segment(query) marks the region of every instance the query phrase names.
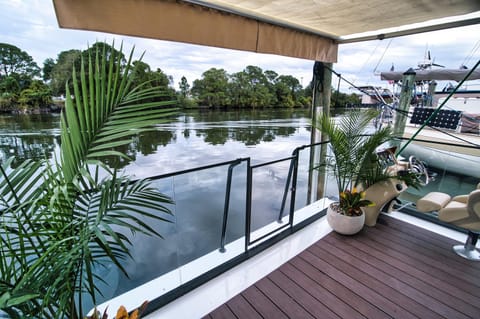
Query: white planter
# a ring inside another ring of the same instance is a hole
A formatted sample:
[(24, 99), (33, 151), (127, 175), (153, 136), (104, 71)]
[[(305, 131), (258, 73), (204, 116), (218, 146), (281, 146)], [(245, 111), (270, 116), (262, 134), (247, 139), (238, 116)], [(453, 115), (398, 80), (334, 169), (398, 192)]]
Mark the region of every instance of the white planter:
[(327, 212), (327, 220), (330, 226), (337, 232), (341, 234), (348, 235), (352, 235), (357, 233), (363, 228), (365, 221), (365, 213), (360, 216), (347, 216), (339, 213), (332, 209), (332, 205), (339, 203), (333, 203), (328, 206)]

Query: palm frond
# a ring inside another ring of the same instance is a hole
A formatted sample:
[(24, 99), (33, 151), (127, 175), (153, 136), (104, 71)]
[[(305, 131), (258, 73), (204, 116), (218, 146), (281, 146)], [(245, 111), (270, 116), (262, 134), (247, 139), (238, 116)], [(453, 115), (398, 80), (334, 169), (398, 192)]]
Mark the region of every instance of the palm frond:
[[(71, 92), (67, 92), (66, 111), (63, 115), (61, 123), (62, 127), (68, 127), (68, 131), (63, 129), (61, 150), (62, 158), (62, 167), (67, 180), (72, 180), (87, 159), (100, 158), (108, 156), (123, 156), (114, 151), (115, 147), (129, 143), (132, 137), (144, 130), (151, 129), (161, 121), (175, 114), (175, 101), (162, 101), (152, 102), (151, 99), (157, 99), (163, 96), (164, 92), (155, 88), (151, 89), (130, 88), (134, 74), (131, 70), (130, 64), (133, 54), (133, 49), (125, 66), (122, 65), (121, 55), (116, 56), (113, 50), (110, 55), (97, 53), (94, 60), (90, 56), (87, 61), (82, 61), (80, 76), (80, 82), (73, 75), (74, 98), (69, 97)], [(108, 136), (114, 136), (119, 139), (105, 143)], [(88, 75), (85, 69), (85, 63), (88, 67)]]
[(52, 163), (45, 160), (37, 162), (27, 161), (12, 169), (13, 158), (1, 164), (0, 187), (0, 268), (2, 276), (0, 280), (0, 304), (11, 317), (52, 318), (83, 318), (82, 299), (86, 293), (95, 302), (97, 293), (101, 294), (97, 283), (102, 280), (95, 272), (95, 268), (105, 264), (113, 264), (126, 273), (121, 260), (130, 257), (131, 242), (127, 232), (138, 232), (154, 236), (162, 236), (152, 225), (152, 221), (170, 222), (170, 212), (167, 205), (171, 204), (171, 200), (156, 189), (146, 180), (132, 182), (128, 177), (117, 177), (115, 170), (110, 169), (102, 159), (109, 155), (128, 157), (117, 148), (130, 142), (132, 137), (168, 119), (174, 112), (174, 101), (154, 100), (163, 96), (163, 92), (153, 89), (131, 88), (133, 81), (131, 69), (133, 50), (125, 66), (122, 61), (122, 53), (107, 52), (104, 45), (103, 53), (98, 51), (81, 62), (79, 79), (73, 76), (73, 93), (66, 85), (67, 93), (64, 111), (61, 116), (61, 142), (60, 159)]
[(366, 175), (378, 166), (375, 150), (380, 145), (391, 139), (391, 129), (387, 127), (375, 132), (371, 133), (367, 129), (373, 119), (378, 115), (377, 111), (372, 109), (364, 110), (355, 109), (350, 111), (344, 116), (339, 119), (337, 124), (333, 118), (326, 115), (322, 115), (317, 118), (314, 126), (318, 128), (324, 133), (328, 135), (333, 156), (327, 163), (336, 178), (338, 191), (340, 193), (347, 189), (365, 181)]

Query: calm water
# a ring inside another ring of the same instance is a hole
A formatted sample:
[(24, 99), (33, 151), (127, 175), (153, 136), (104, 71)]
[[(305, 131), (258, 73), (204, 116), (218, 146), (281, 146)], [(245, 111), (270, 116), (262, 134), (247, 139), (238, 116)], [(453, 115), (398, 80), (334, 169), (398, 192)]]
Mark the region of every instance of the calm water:
[[(159, 126), (157, 131), (143, 133), (124, 149), (134, 161), (129, 163), (110, 158), (109, 163), (139, 178), (230, 160), (241, 157), (251, 157), (253, 162), (262, 162), (283, 157), (289, 156), (295, 147), (310, 143), (308, 110), (267, 110), (263, 111), (192, 111), (180, 114), (175, 122)], [(19, 161), (28, 158), (36, 159), (46, 157), (51, 159), (58, 150), (59, 142), (59, 115), (0, 115), (0, 158), (15, 155)]]
[[(297, 146), (310, 144), (310, 126), (307, 110), (269, 110), (265, 111), (192, 111), (180, 113), (175, 122), (158, 126), (158, 130), (141, 134), (123, 149), (134, 159), (131, 163), (111, 158), (108, 162), (126, 173), (138, 178), (149, 177), (241, 158), (250, 157), (253, 165), (288, 157)], [(104, 291), (106, 299), (129, 290), (219, 248), (225, 200), (225, 189), (228, 165), (154, 181), (156, 186), (176, 202), (169, 208), (173, 211), (172, 223), (158, 222), (150, 223), (165, 239), (148, 238), (140, 234), (128, 234), (133, 244), (132, 251), (133, 260), (125, 261), (124, 266), (130, 274), (129, 280), (112, 268), (102, 270), (110, 285)], [(14, 155), (19, 161), (29, 158), (53, 158), (59, 151), (59, 115), (4, 116), (0, 117), (0, 154), (2, 158)], [(258, 168), (253, 171), (252, 212), (251, 226), (253, 230), (276, 221), (279, 213), (290, 161), (286, 161)], [(230, 243), (244, 236), (246, 221), (246, 162), (234, 168), (226, 237), (226, 242)], [(296, 203), (299, 209), (307, 203), (308, 166), (309, 152), (302, 152), (301, 157), (302, 172), (298, 177), (299, 183)], [(178, 274), (178, 284), (183, 283), (182, 275)]]

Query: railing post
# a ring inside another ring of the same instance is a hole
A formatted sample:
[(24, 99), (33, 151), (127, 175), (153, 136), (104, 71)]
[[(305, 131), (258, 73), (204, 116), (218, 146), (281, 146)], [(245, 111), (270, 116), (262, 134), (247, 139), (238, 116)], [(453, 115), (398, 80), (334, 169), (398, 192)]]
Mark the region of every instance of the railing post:
[(279, 223), (283, 222), (282, 221), (282, 217), (289, 189), (291, 179), (294, 166), (294, 164), (295, 158), (292, 158), (291, 160), (287, 178), (284, 192), (281, 206), (277, 221)]
[(295, 208), (296, 190), (297, 182), (298, 168), (299, 148), (298, 148), (294, 150), (293, 155), (294, 158), (291, 160), (294, 162), (293, 169), (292, 183), (291, 194), (290, 210), (289, 217), (289, 223), (291, 228), (293, 226), (294, 212)]
[(252, 202), (252, 171), (250, 159), (249, 157), (247, 160), (247, 179), (246, 202), (246, 207), (245, 230), (245, 252), (247, 252), (250, 241), (251, 225)]
[(226, 187), (224, 210), (222, 228), (220, 247), (219, 251), (223, 253), (223, 252), (227, 251), (225, 250), (226, 230), (228, 218), (229, 207), (231, 188), (233, 169), (233, 168), (241, 163), (241, 159), (237, 159), (236, 161), (229, 165), (226, 186)]

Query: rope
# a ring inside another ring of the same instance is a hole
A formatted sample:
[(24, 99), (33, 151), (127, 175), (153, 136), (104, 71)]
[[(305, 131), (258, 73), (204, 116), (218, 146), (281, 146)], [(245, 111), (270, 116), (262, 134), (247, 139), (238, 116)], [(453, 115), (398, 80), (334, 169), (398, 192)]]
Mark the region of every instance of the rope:
[(339, 73), (338, 73), (331, 68), (325, 65), (325, 68), (332, 72), (334, 74), (338, 77), (339, 77), (339, 79), (344, 81), (351, 86), (361, 92), (365, 94), (368, 94), (368, 92), (357, 86), (353, 83), (350, 81), (346, 79)]
[(391, 43), (393, 39), (394, 38), (391, 38), (386, 47), (380, 59), (374, 69), (373, 71), (374, 75), (379, 65), (382, 61)]
[(462, 66), (466, 66), (470, 61), (473, 57), (476, 52), (480, 47), (480, 40), (478, 40), (474, 46), (471, 51), (465, 58), (462, 64)]

